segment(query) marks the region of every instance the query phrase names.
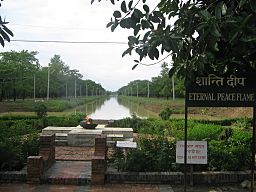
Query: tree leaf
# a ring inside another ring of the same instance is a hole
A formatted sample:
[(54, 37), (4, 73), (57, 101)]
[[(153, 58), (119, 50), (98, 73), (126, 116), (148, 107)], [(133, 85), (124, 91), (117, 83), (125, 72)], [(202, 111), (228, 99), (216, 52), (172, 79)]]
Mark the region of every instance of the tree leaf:
[(150, 59), (154, 60), (154, 58), (158, 59), (159, 57), (159, 53), (158, 49), (154, 46), (150, 47), (150, 49), (148, 50), (148, 54), (150, 58)]
[(135, 64), (132, 68), (133, 71), (138, 65), (139, 64)]
[(176, 71), (176, 68), (173, 66), (169, 71), (168, 74), (170, 79), (171, 78), (172, 78)]
[(132, 8), (133, 0), (132, 0), (128, 3), (128, 7), (130, 11)]
[(140, 30), (140, 26), (142, 25), (139, 24), (135, 26), (137, 27), (134, 28), (134, 36), (136, 36)]
[(115, 4), (115, 1), (114, 0), (110, 0), (113, 5)]
[(9, 29), (4, 25), (2, 25), (5, 32), (6, 32), (13, 37), (14, 35), (10, 29)]
[(149, 32), (146, 32), (143, 38), (143, 42), (147, 42), (146, 41), (148, 38), (151, 32), (152, 31), (147, 31)]
[(0, 30), (0, 34), (2, 35), (3, 39), (4, 39), (9, 42), (10, 42), (10, 39), (8, 35), (2, 30)]
[(117, 22), (113, 23), (113, 25), (111, 27), (111, 31), (113, 32), (115, 30), (119, 23)]
[(149, 20), (150, 20), (155, 23), (159, 23), (160, 21), (160, 19), (155, 15), (150, 14), (149, 16)]
[(133, 49), (133, 47), (129, 47), (126, 51), (123, 52), (122, 56), (123, 58), (126, 54), (130, 54), (131, 56), (131, 52)]
[(250, 0), (250, 4), (251, 8), (255, 13), (256, 11), (256, 1), (254, 0)]
[(113, 16), (116, 18), (120, 18), (121, 16), (121, 15), (120, 11), (114, 11)]
[(121, 4), (121, 9), (125, 14), (127, 11), (126, 2), (124, 0)]
[(146, 13), (149, 13), (149, 9), (148, 5), (144, 4), (143, 6), (143, 10), (144, 9)]
[(139, 61), (138, 60), (134, 60), (135, 63), (139, 63)]
[(113, 23), (112, 21), (110, 22), (106, 25), (106, 28), (110, 27)]
[(225, 3), (223, 3), (222, 8), (222, 15), (226, 15), (227, 11), (227, 7)]
[(133, 36), (129, 36), (128, 39), (133, 45), (135, 43), (139, 40), (137, 38)]
[(222, 7), (222, 3), (224, 2), (219, 2), (215, 8), (215, 16), (217, 19), (221, 19)]
[(92, 3), (96, 0), (91, 0), (91, 4), (94, 4)]
[(245, 4), (247, 0), (240, 0), (239, 4), (239, 8), (240, 8)]
[(216, 26), (216, 24), (215, 26), (214, 24), (210, 26), (210, 32), (213, 36), (217, 37), (221, 37), (221, 35)]
[(133, 15), (137, 18), (139, 19), (143, 17), (143, 13), (138, 9), (134, 9)]
[(3, 48), (4, 46), (4, 41), (2, 37), (0, 35), (0, 43), (2, 46)]

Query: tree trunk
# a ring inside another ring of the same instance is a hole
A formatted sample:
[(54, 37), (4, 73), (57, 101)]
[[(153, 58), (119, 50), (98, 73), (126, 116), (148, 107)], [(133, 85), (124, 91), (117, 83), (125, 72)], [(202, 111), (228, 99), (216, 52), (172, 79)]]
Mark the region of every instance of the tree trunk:
[(4, 93), (4, 83), (2, 82), (1, 84), (1, 88), (0, 101), (1, 103), (3, 101)]

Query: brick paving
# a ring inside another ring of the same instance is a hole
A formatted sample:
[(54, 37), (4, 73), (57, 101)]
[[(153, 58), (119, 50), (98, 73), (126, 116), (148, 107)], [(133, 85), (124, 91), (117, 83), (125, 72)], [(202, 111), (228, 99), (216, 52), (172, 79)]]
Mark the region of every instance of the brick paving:
[(51, 168), (47, 170), (44, 176), (43, 182), (45, 183), (52, 184), (71, 184), (84, 185), (90, 182), (91, 178), (91, 161), (56, 161)]
[[(97, 186), (93, 186), (87, 185), (83, 186), (71, 185), (35, 185), (27, 184), (14, 183), (10, 184), (0, 184), (0, 191), (7, 192), (60, 192), (64, 191), (69, 192), (184, 192), (183, 186), (160, 185), (140, 184), (109, 184)], [(242, 189), (239, 185), (235, 185), (215, 186), (216, 187), (206, 186), (202, 186), (188, 187), (187, 192), (245, 192), (249, 190)]]
[(56, 146), (55, 149), (55, 159), (58, 160), (64, 160), (83, 161), (89, 161), (91, 160), (94, 153), (94, 147), (78, 147)]

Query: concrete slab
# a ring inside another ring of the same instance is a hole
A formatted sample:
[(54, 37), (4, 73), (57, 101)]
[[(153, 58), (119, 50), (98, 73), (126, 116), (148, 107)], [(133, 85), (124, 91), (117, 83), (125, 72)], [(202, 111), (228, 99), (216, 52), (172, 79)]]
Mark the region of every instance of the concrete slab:
[(124, 138), (133, 138), (133, 129), (131, 128), (125, 128), (111, 127), (97, 128), (99, 127), (96, 128), (99, 129), (103, 131), (102, 133), (107, 136), (109, 134), (123, 134)]
[[(108, 141), (111, 140), (133, 140), (133, 129), (131, 128), (109, 127), (105, 127), (105, 125), (101, 124), (100, 124), (94, 129), (86, 129), (82, 128), (79, 124), (77, 127), (57, 127), (51, 126), (47, 127), (42, 130), (42, 134), (56, 134), (56, 141), (58, 140), (62, 140), (64, 141), (66, 138), (68, 146), (94, 146), (95, 144), (95, 137), (102, 134), (108, 137)], [(66, 142), (64, 142), (66, 146)]]
[(68, 141), (68, 145), (71, 146), (94, 146), (95, 144), (95, 137), (102, 134), (102, 130), (90, 129), (89, 129), (78, 128), (74, 129), (68, 133), (68, 138), (67, 136)]
[(76, 128), (77, 127), (59, 127), (49, 126), (47, 127), (42, 130), (42, 134), (52, 134), (56, 133), (54, 134), (59, 133), (68, 133), (72, 130)]

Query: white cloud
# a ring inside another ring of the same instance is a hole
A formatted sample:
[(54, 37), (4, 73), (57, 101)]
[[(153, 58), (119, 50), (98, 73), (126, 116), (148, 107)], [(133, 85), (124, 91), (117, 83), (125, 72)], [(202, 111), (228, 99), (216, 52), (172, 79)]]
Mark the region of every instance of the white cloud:
[[(43, 40), (85, 41), (111, 41), (126, 42), (129, 35), (129, 31), (118, 29), (112, 34), (109, 29), (104, 28), (109, 21), (113, 11), (119, 6), (114, 6), (108, 1), (103, 0), (99, 4), (96, 0), (93, 5), (90, 5), (90, 0), (76, 0), (72, 1), (64, 0), (29, 0), (23, 1), (9, 0), (3, 2), (1, 10), (1, 16), (6, 17), (6, 20), (10, 22), (9, 26), (15, 34), (14, 39)], [(69, 44), (43, 43), (32, 43), (13, 42), (7, 43), (3, 51), (15, 50), (18, 51), (25, 49), (39, 52), (38, 57), (42, 66), (46, 66), (49, 62), (51, 57), (55, 54), (59, 54), (65, 63), (72, 69), (78, 69), (83, 74), (85, 79), (89, 78), (101, 84), (106, 89), (114, 91), (132, 81), (138, 79), (148, 79), (159, 74), (160, 70), (160, 65), (151, 67), (138, 66), (135, 70), (131, 71), (133, 64), (133, 60), (139, 58), (135, 55), (131, 57), (127, 56), (123, 58), (121, 56), (127, 45), (112, 44)]]

